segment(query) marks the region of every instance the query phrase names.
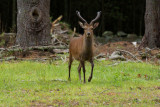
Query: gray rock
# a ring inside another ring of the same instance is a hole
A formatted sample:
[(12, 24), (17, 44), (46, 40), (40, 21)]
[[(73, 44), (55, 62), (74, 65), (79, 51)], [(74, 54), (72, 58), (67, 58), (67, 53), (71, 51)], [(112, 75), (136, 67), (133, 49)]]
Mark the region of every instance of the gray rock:
[(111, 31), (105, 31), (102, 35), (103, 37), (112, 36), (113, 36), (113, 32)]
[(135, 34), (129, 34), (128, 33), (127, 38), (132, 39), (139, 37)]
[(106, 43), (111, 42), (113, 40), (114, 36), (113, 35), (111, 36), (106, 36), (105, 39)]
[(98, 41), (100, 43), (105, 44), (106, 42), (104, 37), (96, 37), (96, 41)]
[(117, 34), (117, 36), (122, 37), (127, 37), (127, 34), (126, 33), (122, 31), (118, 31)]

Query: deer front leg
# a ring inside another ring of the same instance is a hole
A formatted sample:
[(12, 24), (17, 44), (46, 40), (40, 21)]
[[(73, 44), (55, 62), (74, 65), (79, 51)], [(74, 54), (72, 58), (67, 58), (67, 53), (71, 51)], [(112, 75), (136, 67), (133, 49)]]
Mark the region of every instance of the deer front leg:
[(90, 76), (88, 80), (88, 82), (92, 82), (91, 81), (93, 74), (94, 62), (92, 61), (94, 60), (90, 61), (91, 65), (92, 69), (91, 67), (91, 72)]
[(81, 62), (78, 67), (79, 79), (81, 82)]
[(86, 83), (85, 78), (85, 71), (86, 73), (85, 67), (85, 63), (83, 61), (81, 64), (83, 68), (84, 79), (84, 83)]
[(71, 81), (71, 79), (70, 75), (72, 62), (73, 62), (72, 55), (70, 55), (69, 58), (69, 75), (68, 80)]

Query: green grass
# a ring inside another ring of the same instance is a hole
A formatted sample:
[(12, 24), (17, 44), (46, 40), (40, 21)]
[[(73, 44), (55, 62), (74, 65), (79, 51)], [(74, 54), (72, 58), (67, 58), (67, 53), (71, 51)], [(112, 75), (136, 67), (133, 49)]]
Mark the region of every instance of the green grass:
[[(94, 75), (91, 83), (87, 83), (85, 84), (79, 81), (78, 76), (77, 68), (78, 66), (78, 62), (74, 62), (72, 66), (71, 77), (71, 82), (67, 82), (68, 76), (68, 64), (60, 61), (57, 61), (52, 64), (47, 63), (29, 62), (4, 62), (0, 63), (0, 106), (11, 106), (15, 107), (19, 106), (23, 107), (28, 106), (99, 106), (140, 106), (144, 107), (149, 106), (160, 106), (160, 67), (158, 66), (142, 63), (123, 63), (116, 66), (111, 66), (107, 67), (106, 65), (111, 62), (95, 62)], [(90, 70), (91, 68), (89, 62), (86, 65), (86, 81), (90, 74)], [(139, 74), (142, 77), (138, 77)], [(143, 76), (147, 74), (147, 77)]]

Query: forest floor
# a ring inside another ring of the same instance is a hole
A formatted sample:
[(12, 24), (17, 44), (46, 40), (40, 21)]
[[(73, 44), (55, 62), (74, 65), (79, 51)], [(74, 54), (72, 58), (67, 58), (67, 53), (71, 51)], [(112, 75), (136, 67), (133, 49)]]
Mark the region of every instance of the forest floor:
[[(160, 65), (160, 49), (151, 49), (147, 50), (146, 48), (141, 50), (138, 50), (138, 44), (137, 47), (131, 42), (123, 41), (119, 41), (121, 42), (113, 42), (98, 46), (97, 49), (97, 55), (102, 54), (104, 54), (105, 58), (106, 61), (110, 60), (109, 57), (114, 52), (117, 50), (123, 50), (128, 52), (135, 56), (138, 59), (144, 62), (153, 64)], [(68, 52), (68, 48), (64, 49), (57, 50), (59, 51), (67, 51), (67, 52), (63, 52), (60, 54), (58, 54), (54, 53), (54, 49), (50, 51), (36, 50), (32, 50), (25, 52), (11, 52), (5, 57), (15, 56), (16, 58), (14, 59), (29, 60), (40, 60), (44, 61), (51, 60), (53, 61), (59, 59), (57, 60), (65, 59), (63, 60), (68, 61)], [(126, 53), (123, 53), (124, 57), (128, 60), (136, 61), (132, 56)]]
[[(0, 100), (0, 106), (19, 106), (26, 107), (24, 106), (38, 107), (42, 107), (46, 106), (50, 107), (55, 106), (98, 106), (96, 107), (105, 106), (141, 106), (143, 107), (160, 106), (160, 67), (155, 65), (144, 63), (135, 63), (131, 62), (125, 63), (121, 63), (116, 66), (107, 66), (113, 63), (109, 61), (95, 61), (95, 66), (92, 81), (85, 84), (79, 81), (77, 69), (79, 63), (75, 61), (72, 66), (71, 75), (71, 82), (68, 81), (68, 63), (61, 61), (55, 61), (51, 63), (46, 62), (44, 63), (28, 61), (16, 62), (18, 61), (12, 61), (10, 62), (1, 62), (0, 65)], [(86, 63), (86, 80), (89, 77), (91, 68), (89, 63)]]
[[(52, 43), (50, 44), (54, 45), (52, 47), (60, 46), (64, 46), (67, 48), (65, 49), (57, 49), (53, 50), (48, 49), (47, 52), (45, 49), (37, 50), (38, 49), (34, 50), (26, 51), (25, 52), (20, 50), (20, 51), (15, 52), (11, 51), (7, 52), (4, 54), (1, 52), (6, 50), (10, 47), (14, 46), (15, 42), (15, 35), (17, 34), (12, 34), (9, 36), (5, 36), (8, 34), (1, 34), (0, 37), (6, 37), (3, 41), (0, 41), (0, 44), (6, 41), (6, 43), (2, 45), (0, 45), (0, 61), (11, 59), (15, 60), (35, 60), (39, 61), (39, 60), (43, 61), (48, 60), (57, 60), (61, 59), (67, 61), (68, 59), (68, 46), (70, 39), (71, 36), (77, 36), (80, 34), (76, 33), (74, 34), (72, 30), (67, 23), (59, 22), (57, 22), (53, 28), (53, 32), (51, 33), (52, 41), (51, 39)], [(122, 55), (128, 60), (137, 61), (137, 59), (144, 62), (153, 64), (160, 65), (160, 49), (155, 49), (157, 48), (152, 49), (146, 48), (139, 50), (138, 51), (138, 46), (139, 44), (134, 45), (131, 41), (134, 41), (139, 38), (131, 39), (130, 41), (108, 42), (106, 44), (106, 42), (102, 45), (103, 42), (98, 39), (95, 38), (96, 42), (96, 49), (97, 47), (96, 55), (103, 54), (103, 59), (104, 57), (107, 62), (109, 60), (109, 56), (111, 56), (114, 51), (120, 50), (127, 51), (125, 52), (121, 52)], [(65, 55), (59, 55), (58, 56), (57, 51), (59, 51)], [(102, 40), (107, 40), (105, 39), (109, 37), (101, 37)], [(121, 39), (126, 41), (126, 37), (122, 37)], [(61, 52), (64, 50), (66, 52)], [(10, 37), (11, 35), (11, 38), (6, 38), (9, 37)], [(59, 16), (58, 20), (60, 18)], [(130, 53), (132, 54), (127, 54)]]
[[(136, 57), (144, 62), (149, 63), (160, 65), (160, 49), (154, 48), (156, 49), (152, 49), (146, 50), (146, 48), (139, 50), (138, 51), (138, 46), (140, 45), (135, 46), (132, 42), (124, 41), (121, 41), (117, 42), (113, 42), (105, 44), (101, 46), (100, 45), (99, 52), (102, 53), (103, 53), (107, 55), (107, 54), (110, 55), (115, 51), (118, 49), (120, 50), (124, 50), (131, 53), (132, 54)], [(130, 55), (126, 54), (123, 55), (128, 59), (132, 59), (132, 57)], [(108, 58), (105, 59), (108, 60)]]

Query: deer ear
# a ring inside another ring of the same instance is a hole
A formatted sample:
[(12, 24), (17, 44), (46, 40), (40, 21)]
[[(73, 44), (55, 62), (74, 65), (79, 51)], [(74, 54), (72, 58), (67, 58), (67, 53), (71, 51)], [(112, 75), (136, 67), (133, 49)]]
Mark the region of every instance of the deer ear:
[(98, 28), (99, 23), (97, 22), (98, 23), (94, 23), (93, 28), (94, 30), (97, 26)]
[(83, 28), (84, 28), (84, 24), (83, 23), (79, 21), (79, 25)]

